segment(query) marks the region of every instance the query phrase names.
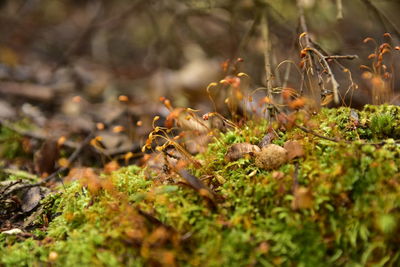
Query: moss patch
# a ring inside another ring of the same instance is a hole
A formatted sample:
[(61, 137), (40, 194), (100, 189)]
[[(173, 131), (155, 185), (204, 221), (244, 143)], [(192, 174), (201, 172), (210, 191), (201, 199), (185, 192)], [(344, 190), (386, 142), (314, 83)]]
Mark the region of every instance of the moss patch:
[[(317, 116), (309, 120), (309, 125), (319, 125), (313, 130), (323, 135), (353, 141), (337, 143), (322, 139), (294, 128), (285, 132), (280, 132), (274, 143), (281, 145), (287, 140), (296, 140), (303, 145), (305, 156), (282, 165), (278, 170), (268, 171), (257, 168), (253, 159), (249, 157), (226, 163), (225, 154), (231, 144), (245, 142), (256, 144), (261, 140), (268, 127), (266, 122), (250, 123), (238, 130), (223, 134), (209, 146), (207, 152), (196, 156), (204, 167), (191, 170), (193, 174), (200, 178), (216, 192), (216, 209), (209, 205), (208, 201), (191, 188), (181, 185), (179, 176), (156, 173), (134, 166), (124, 168), (109, 176), (90, 181), (97, 186), (72, 182), (65, 191), (51, 198), (50, 213), (57, 215), (44, 231), (33, 232), (33, 238), (24, 238), (0, 234), (0, 264), (7, 266), (35, 266), (50, 263), (61, 266), (141, 266), (146, 265), (221, 266), (274, 266), (278, 265), (289, 266), (398, 266), (400, 262), (400, 229), (399, 225), (400, 215), (400, 145), (393, 140), (400, 137), (400, 108), (391, 106), (367, 106), (363, 111), (353, 111), (345, 108), (324, 110)], [(368, 145), (365, 142), (383, 142), (378, 145)]]

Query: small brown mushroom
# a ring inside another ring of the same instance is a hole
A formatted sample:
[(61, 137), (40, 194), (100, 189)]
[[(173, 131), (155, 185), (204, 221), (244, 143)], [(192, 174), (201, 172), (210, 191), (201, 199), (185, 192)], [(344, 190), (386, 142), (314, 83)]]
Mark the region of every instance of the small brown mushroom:
[(270, 144), (263, 147), (260, 152), (255, 153), (255, 163), (257, 167), (268, 170), (276, 169), (287, 162), (288, 160), (288, 155), (287, 150), (280, 146), (274, 144)]

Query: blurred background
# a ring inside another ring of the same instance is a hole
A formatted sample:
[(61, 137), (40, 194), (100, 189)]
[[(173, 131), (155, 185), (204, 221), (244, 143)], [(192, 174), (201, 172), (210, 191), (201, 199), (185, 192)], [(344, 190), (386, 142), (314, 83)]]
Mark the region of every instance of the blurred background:
[[(240, 72), (248, 74), (247, 89), (251, 91), (265, 86), (265, 38), (262, 27), (267, 26), (273, 87), (290, 87), (298, 90), (301, 86), (300, 62), (302, 46), (298, 36), (305, 31), (305, 26), (314, 46), (325, 55), (358, 55), (355, 59), (337, 59), (340, 64), (332, 64), (332, 70), (338, 82), (343, 99), (342, 104), (351, 105), (357, 108), (372, 101), (372, 83), (362, 74), (366, 71), (359, 65), (371, 66), (371, 56), (382, 43), (387, 42), (393, 49), (384, 58), (391, 75), (392, 103), (399, 103), (396, 90), (399, 86), (399, 51), (393, 48), (400, 45), (400, 2), (396, 0), (355, 0), (351, 1), (327, 0), (146, 0), (0, 0), (0, 117), (9, 120), (26, 117), (38, 125), (43, 133), (58, 136), (87, 132), (97, 124), (102, 122), (110, 137), (106, 146), (117, 148), (133, 139), (143, 141), (150, 128), (152, 118), (156, 115), (166, 116), (168, 112), (159, 100), (161, 96), (170, 99), (174, 106), (181, 106), (199, 109), (204, 113), (214, 109), (206, 91), (207, 85)], [(114, 128), (122, 124), (129, 137), (114, 138), (121, 133)], [(375, 39), (367, 42), (362, 42), (367, 36)], [(349, 72), (354, 83), (349, 78)]]

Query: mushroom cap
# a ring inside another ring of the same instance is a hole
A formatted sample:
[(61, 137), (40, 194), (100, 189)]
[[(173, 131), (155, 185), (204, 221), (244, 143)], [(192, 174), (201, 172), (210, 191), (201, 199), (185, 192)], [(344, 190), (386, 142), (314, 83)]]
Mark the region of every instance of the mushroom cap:
[(255, 162), (256, 166), (263, 169), (269, 170), (276, 169), (287, 162), (288, 160), (288, 154), (287, 150), (282, 147), (278, 145), (273, 144), (269, 144), (262, 148), (260, 152), (256, 153)]

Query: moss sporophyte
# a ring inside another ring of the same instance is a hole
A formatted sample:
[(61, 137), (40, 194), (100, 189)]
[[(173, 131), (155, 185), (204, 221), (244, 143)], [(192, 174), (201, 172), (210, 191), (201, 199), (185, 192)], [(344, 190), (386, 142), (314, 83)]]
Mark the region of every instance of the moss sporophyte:
[[(318, 115), (310, 117), (304, 125), (309, 133), (296, 126), (283, 131), (279, 124), (270, 125), (267, 121), (249, 122), (239, 127), (232, 127), (208, 145), (206, 151), (195, 156), (193, 160), (200, 163), (196, 168), (191, 160), (185, 166), (186, 174), (196, 178), (213, 193), (215, 206), (210, 205), (210, 200), (202, 194), (201, 188), (191, 186), (175, 171), (161, 171), (133, 166), (126, 167), (107, 175), (94, 178), (85, 182), (73, 181), (57, 194), (51, 194), (43, 201), (49, 223), (47, 227), (39, 227), (43, 223), (40, 218), (35, 222), (37, 229), (27, 236), (0, 234), (0, 266), (37, 266), (49, 264), (59, 266), (269, 266), (400, 266), (399, 238), (400, 202), (400, 147), (397, 141), (400, 137), (400, 108), (393, 106), (367, 106), (359, 112), (348, 108), (322, 109)], [(272, 155), (282, 154), (283, 160), (256, 155), (269, 147), (277, 150)], [(239, 157), (227, 156), (231, 146), (245, 143), (249, 144), (239, 149), (242, 153)], [(263, 148), (255, 148), (272, 128), (274, 135)], [(272, 161), (272, 165), (264, 167), (263, 163)], [(96, 183), (97, 187), (90, 187), (88, 183)]]

